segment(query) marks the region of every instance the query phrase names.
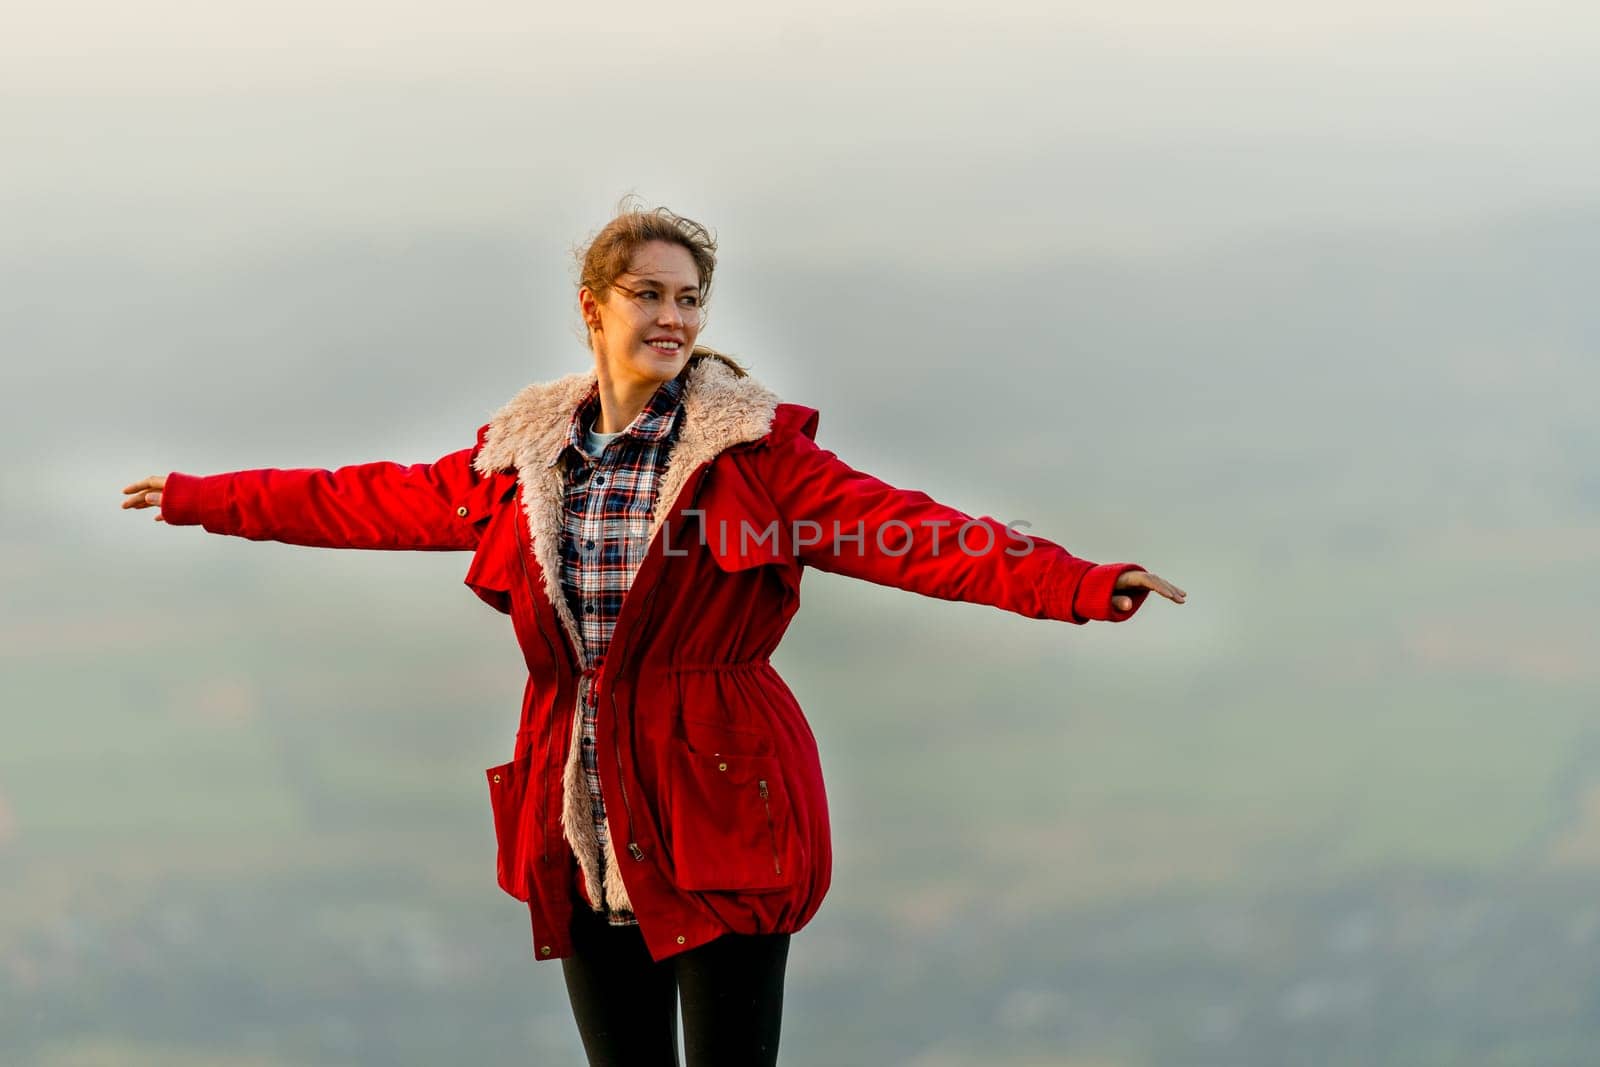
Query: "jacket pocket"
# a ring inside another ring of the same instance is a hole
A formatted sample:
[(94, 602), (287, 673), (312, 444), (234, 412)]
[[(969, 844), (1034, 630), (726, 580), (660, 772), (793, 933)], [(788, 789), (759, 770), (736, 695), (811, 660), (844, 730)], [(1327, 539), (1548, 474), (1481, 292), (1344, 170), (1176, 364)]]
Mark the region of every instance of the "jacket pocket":
[(774, 755), (775, 745), (767, 734), (740, 726), (735, 726), (722, 721), (685, 715), (681, 719), (685, 739), (690, 750), (697, 753), (717, 755), (730, 754), (742, 757)]
[(737, 467), (716, 468), (711, 481), (699, 504), (702, 515), (702, 542), (723, 570), (732, 572), (765, 565), (784, 565), (793, 561), (790, 531), (786, 530), (777, 509), (763, 489), (750, 482)]
[(497, 844), (497, 877), (501, 889), (521, 901), (528, 902), (530, 893), (526, 844), (525, 803), (532, 760), (530, 754), (485, 770), (487, 778)]
[(515, 561), (516, 544), (506, 545), (502, 539), (487, 535), (480, 543), (465, 575), (463, 581), (480, 599), (502, 613), (510, 614), (512, 599), (511, 595), (513, 576), (508, 564)]
[(721, 751), (700, 752), (674, 741), (669, 757), (668, 818), (675, 883), (681, 889), (695, 891), (748, 891), (780, 889), (794, 884), (798, 854), (792, 814), (778, 759), (772, 756), (738, 755)]
[(774, 518), (765, 522), (738, 516), (708, 516), (705, 529), (706, 544), (718, 565), (725, 571), (731, 572), (769, 565), (784, 565), (792, 560), (778, 543), (783, 534), (780, 521)]
[(460, 508), (466, 521), (481, 525), (478, 543), (463, 582), (483, 601), (503, 613), (511, 612), (511, 590), (515, 579), (518, 548), (513, 524), (516, 520), (517, 506), (508, 503), (515, 491), (515, 481), (485, 480), (465, 497)]

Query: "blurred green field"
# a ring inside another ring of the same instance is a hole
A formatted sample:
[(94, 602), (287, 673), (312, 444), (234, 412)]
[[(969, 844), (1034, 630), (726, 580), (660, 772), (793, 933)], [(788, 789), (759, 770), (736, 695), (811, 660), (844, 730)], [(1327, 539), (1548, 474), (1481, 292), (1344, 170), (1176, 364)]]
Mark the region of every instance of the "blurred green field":
[[(1566, 633), (1558, 563), (1496, 569), (1492, 583), (1463, 581), (1459, 570), (1392, 559), (1339, 571), (1276, 569), (1259, 606), (1246, 602), (1244, 585), (1185, 575), (1192, 603), (1179, 608), (1153, 597), (1139, 618), (1121, 628), (1068, 628), (917, 598), (816, 573), (807, 577), (807, 603), (779, 663), (810, 715), (822, 746), (844, 846), (890, 858), (884, 869), (924, 876), (912, 857), (933, 842), (1051, 870), (1114, 895), (1146, 881), (1153, 855), (1210, 880), (1213, 851), (1233, 878), (1342, 877), (1400, 862), (1479, 870), (1524, 860), (1575, 817), (1586, 771), (1572, 762), (1590, 741), (1593, 688), (1583, 679), (1534, 680), (1500, 664), (1430, 664), (1407, 635), (1421, 620), (1485, 618), (1517, 590), (1550, 589), (1530, 628)], [(279, 577), (246, 617), (95, 653), (93, 671), (45, 654), (5, 662), (12, 706), (51, 712), (9, 716), (0, 780), (18, 841), (68, 842), (138, 832), (312, 833), (354, 820), (397, 828), (459, 818), (479, 806), (477, 771), (500, 758), (514, 728), (521, 670), (502, 618), (426, 603), (412, 617), (391, 610), (374, 629), (368, 582), (330, 593), (310, 617), (296, 608), (319, 591)], [(1168, 666), (1158, 650), (1166, 635), (1191, 627), (1230, 634), (1219, 654)], [(219, 617), (196, 595), (200, 624)]]
[[(1467, 887), (1532, 876), (1562, 887), (1600, 873), (1600, 741), (1593, 724), (1593, 668), (1573, 651), (1584, 607), (1559, 581), (1563, 561), (1528, 561), (1484, 572), (1406, 541), (1356, 560), (1264, 568), (1244, 550), (1192, 548), (1216, 573), (1164, 568), (1191, 593), (1183, 608), (1154, 599), (1126, 626), (1065, 627), (808, 574), (803, 610), (778, 660), (820, 738), (837, 845), (834, 889), (814, 935), (796, 943), (796, 996), (832, 1028), (797, 1022), (815, 1056), (899, 1056), (882, 1032), (831, 999), (835, 985), (877, 999), (906, 983), (951, 1006), (988, 989), (998, 1001), (968, 1025), (990, 1039), (929, 1045), (914, 1063), (1145, 1067), (1234, 1015), (1180, 985), (1173, 1005), (1198, 997), (1185, 1030), (1107, 1028), (1075, 1015), (1073, 1046), (1029, 1035), (1062, 993), (1031, 991), (1007, 966), (1037, 951), (1038, 989), (1082, 979), (1108, 997), (1119, 987), (1098, 968), (1147, 969), (1157, 985), (1208, 967), (1238, 967), (1237, 988), (1269, 982), (1295, 959), (1273, 941), (1222, 950), (1202, 920), (1180, 918), (1202, 902), (1236, 900), (1247, 915), (1298, 907), (1276, 938), (1309, 937), (1319, 894), (1402, 893), (1414, 878)], [(292, 567), (252, 574), (242, 555), (224, 589), (174, 584), (162, 625), (143, 627), (133, 613), (83, 625), (69, 604), (4, 661), (8, 707), (6, 744), (0, 750), (0, 960), (49, 960), (98, 929), (139, 931), (173, 899), (200, 911), (233, 900), (243, 909), (290, 908), (258, 933), (233, 931), (262, 997), (275, 998), (299, 943), (324, 944), (342, 966), (395, 935), (391, 896), (419, 915), (459, 915), (497, 930), (510, 967), (543, 990), (537, 1047), (571, 1048), (551, 970), (525, 972), (526, 915), (494, 885), (492, 833), (481, 771), (509, 751), (523, 678), (507, 623), (456, 588), (450, 560), (428, 562), (439, 588), (419, 593), (397, 581), (415, 556), (338, 569), (323, 556), (298, 577)], [(216, 1060), (206, 1044), (173, 1045), (136, 1029), (56, 1033), (25, 1027), (34, 1064), (227, 1062), (256, 1067), (344, 1061), (299, 1053), (370, 1024), (331, 1021), (297, 1035), (273, 1023), (284, 1042)], [(1533, 1064), (1580, 1039), (1567, 1032), (1541, 1049), (1531, 1038), (1464, 1059), (1460, 1043), (1409, 1045), (1404, 1063)], [(1129, 908), (1171, 924), (1167, 941), (1117, 941), (1111, 965), (1086, 952), (1084, 938)], [(938, 970), (892, 954), (959, 952), (968, 985), (924, 986)], [(858, 947), (874, 938), (893, 939), (867, 986)], [(1495, 614), (1529, 589), (1540, 589), (1537, 611)], [(339, 989), (389, 980), (355, 971)], [(413, 1062), (426, 1063), (425, 1035), (411, 1034)], [(14, 965), (13, 980), (38, 983), (32, 963)], [(464, 927), (441, 937), (464, 952)]]

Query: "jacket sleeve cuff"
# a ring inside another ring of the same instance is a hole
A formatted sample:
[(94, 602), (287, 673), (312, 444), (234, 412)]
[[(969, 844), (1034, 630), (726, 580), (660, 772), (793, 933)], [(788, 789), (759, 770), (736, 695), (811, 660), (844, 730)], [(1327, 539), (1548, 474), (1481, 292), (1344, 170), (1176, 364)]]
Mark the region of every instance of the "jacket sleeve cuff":
[(1072, 612), (1074, 624), (1092, 621), (1120, 622), (1132, 617), (1142, 605), (1150, 591), (1146, 589), (1127, 590), (1119, 594), (1131, 598), (1132, 606), (1124, 611), (1115, 610), (1111, 603), (1117, 578), (1124, 572), (1147, 569), (1138, 563), (1121, 562), (1095, 565), (1085, 572), (1078, 585), (1073, 598)]
[(173, 471), (168, 474), (162, 490), (160, 510), (163, 521), (170, 525), (201, 525), (214, 532), (225, 532), (227, 475), (196, 476)]

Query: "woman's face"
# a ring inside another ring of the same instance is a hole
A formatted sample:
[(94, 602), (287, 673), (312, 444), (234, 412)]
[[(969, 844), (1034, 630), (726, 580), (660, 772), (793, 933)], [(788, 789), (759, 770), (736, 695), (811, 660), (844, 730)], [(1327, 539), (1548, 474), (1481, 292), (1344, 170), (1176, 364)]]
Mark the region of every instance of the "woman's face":
[(663, 382), (676, 376), (684, 366), (694, 346), (700, 327), (700, 295), (698, 274), (690, 251), (674, 243), (653, 240), (638, 248), (627, 271), (616, 278), (604, 301), (597, 301), (587, 288), (580, 289), (580, 300), (586, 320), (599, 326), (589, 334), (598, 362), (613, 382)]

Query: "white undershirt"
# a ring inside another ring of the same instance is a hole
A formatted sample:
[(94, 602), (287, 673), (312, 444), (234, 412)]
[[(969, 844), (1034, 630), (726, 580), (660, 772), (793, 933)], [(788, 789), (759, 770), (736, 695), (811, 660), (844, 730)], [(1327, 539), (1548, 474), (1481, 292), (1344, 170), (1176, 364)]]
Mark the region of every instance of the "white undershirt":
[(597, 458), (608, 444), (615, 438), (621, 435), (622, 431), (603, 434), (594, 432), (594, 421), (585, 431), (585, 450), (591, 458)]

